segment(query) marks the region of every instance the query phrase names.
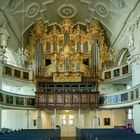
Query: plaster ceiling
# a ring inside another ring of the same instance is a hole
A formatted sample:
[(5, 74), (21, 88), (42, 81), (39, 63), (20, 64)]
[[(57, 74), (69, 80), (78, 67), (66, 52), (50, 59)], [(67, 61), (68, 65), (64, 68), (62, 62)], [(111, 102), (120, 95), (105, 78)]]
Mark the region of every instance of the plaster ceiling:
[(63, 18), (67, 17), (71, 19), (74, 24), (78, 23), (85, 24), (93, 19), (96, 19), (100, 21), (103, 25), (106, 31), (108, 37), (111, 44), (113, 44), (116, 40), (127, 21), (133, 10), (135, 9), (139, 2), (139, 0), (0, 0), (0, 20), (1, 24), (5, 22), (6, 21), (9, 26), (11, 34), (15, 35), (15, 39), (20, 45), (23, 40), (22, 35), (26, 33), (27, 34), (29, 29), (33, 24), (36, 19), (41, 19), (43, 20), (45, 24), (50, 25), (55, 24), (59, 24), (62, 19)]

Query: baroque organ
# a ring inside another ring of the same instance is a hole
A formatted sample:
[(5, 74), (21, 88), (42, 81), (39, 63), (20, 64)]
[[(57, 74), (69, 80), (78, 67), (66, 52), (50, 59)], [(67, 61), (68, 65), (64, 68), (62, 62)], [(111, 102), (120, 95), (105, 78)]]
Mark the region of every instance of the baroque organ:
[(49, 108), (96, 108), (98, 105), (98, 98), (99, 94), (98, 89), (98, 82), (100, 81), (103, 64), (111, 59), (111, 55), (109, 51), (111, 47), (108, 47), (105, 42), (104, 32), (99, 21), (94, 20), (86, 25), (78, 24), (73, 25), (70, 19), (64, 19), (59, 25), (45, 26), (41, 20), (35, 22), (32, 30), (30, 40), (28, 46), (30, 64), (32, 64), (34, 72), (34, 77), (36, 84), (36, 106), (40, 108), (48, 107)]

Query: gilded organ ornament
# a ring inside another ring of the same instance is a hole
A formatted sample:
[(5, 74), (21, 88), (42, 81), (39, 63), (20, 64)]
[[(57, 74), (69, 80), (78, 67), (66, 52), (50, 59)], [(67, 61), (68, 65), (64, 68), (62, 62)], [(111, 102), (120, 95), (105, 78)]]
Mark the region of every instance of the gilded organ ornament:
[[(38, 77), (53, 77), (53, 82), (72, 82), (76, 81), (77, 82), (81, 81), (81, 77), (93, 77), (100, 78), (100, 72), (102, 69), (102, 64), (106, 63), (107, 61), (111, 61), (112, 58), (109, 51), (111, 47), (108, 47), (105, 42), (104, 32), (101, 26), (100, 22), (95, 20), (86, 26), (80, 24), (74, 25), (70, 19), (66, 18), (58, 25), (54, 25), (49, 27), (45, 26), (41, 20), (35, 22), (32, 30), (30, 40), (28, 47), (30, 62), (34, 65), (34, 70), (38, 72)], [(40, 52), (43, 55), (39, 55)]]

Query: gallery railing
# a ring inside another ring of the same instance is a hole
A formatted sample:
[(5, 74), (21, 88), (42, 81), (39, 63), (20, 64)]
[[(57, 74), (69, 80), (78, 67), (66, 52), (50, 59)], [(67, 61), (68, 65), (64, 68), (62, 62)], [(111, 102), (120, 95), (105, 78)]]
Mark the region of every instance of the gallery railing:
[(104, 71), (103, 71), (102, 75), (102, 79), (106, 81), (108, 81), (116, 79), (121, 79), (122, 77), (129, 76), (131, 73), (131, 67), (130, 66), (126, 64), (127, 65), (123, 65), (109, 69), (108, 69)]
[(21, 80), (27, 80), (25, 81), (29, 80), (32, 80), (32, 71), (31, 70), (27, 70), (23, 69), (13, 66), (5, 64), (4, 66), (3, 64), (3, 75), (4, 75), (15, 78), (17, 79), (17, 78)]
[(0, 91), (0, 106), (9, 106), (24, 107), (34, 107), (35, 103), (35, 97), (33, 96), (21, 95), (8, 92), (1, 90)]
[[(31, 70), (27, 70), (15, 67), (16, 66), (13, 66), (5, 64), (3, 67), (3, 74), (9, 76), (16, 78), (19, 78), (25, 80), (32, 80), (33, 77), (32, 72)], [(131, 70), (130, 65), (129, 67), (126, 63), (126, 65), (122, 65), (114, 68), (108, 69), (103, 71), (102, 75), (102, 79), (106, 80), (110, 80), (114, 78), (118, 78), (123, 76), (127, 76), (127, 75), (131, 74)], [(86, 76), (86, 80), (89, 80), (89, 82), (92, 78), (93, 77), (89, 78), (91, 77), (87, 78)], [(81, 78), (85, 79), (84, 77)]]
[(99, 92), (97, 92), (97, 88), (95, 82), (52, 82), (38, 81), (36, 84), (37, 89), (36, 94), (35, 103), (37, 107), (41, 108), (45, 107), (50, 108), (96, 108), (98, 105), (98, 100)]
[(104, 108), (112, 108), (121, 107), (128, 106), (132, 106), (132, 105), (140, 102), (140, 85), (137, 86), (133, 88), (132, 89), (117, 93), (109, 94), (104, 94), (100, 95), (99, 102), (100, 106)]
[[(47, 92), (47, 94), (42, 93), (44, 92), (38, 92), (40, 93), (36, 95), (36, 101), (34, 96), (21, 95), (8, 92), (1, 90), (0, 91), (0, 106), (5, 106), (25, 107), (35, 107), (35, 105), (36, 103), (36, 106), (43, 107), (53, 108), (57, 106), (59, 108), (73, 108), (77, 107), (88, 108), (93, 108), (98, 106), (98, 104), (100, 108), (116, 108), (132, 106), (133, 104), (140, 103), (140, 84), (132, 89), (117, 93), (100, 95), (100, 97), (98, 97), (98, 93), (84, 92), (84, 94), (79, 92), (72, 93), (72, 94), (69, 92), (66, 93), (62, 92)], [(99, 100), (99, 105), (98, 103)]]

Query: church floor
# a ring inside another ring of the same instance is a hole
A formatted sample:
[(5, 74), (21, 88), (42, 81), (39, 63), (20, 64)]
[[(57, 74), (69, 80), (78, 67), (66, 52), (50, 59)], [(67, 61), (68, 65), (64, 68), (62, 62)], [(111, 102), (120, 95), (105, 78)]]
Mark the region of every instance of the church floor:
[(76, 137), (61, 137), (61, 140), (76, 140)]

